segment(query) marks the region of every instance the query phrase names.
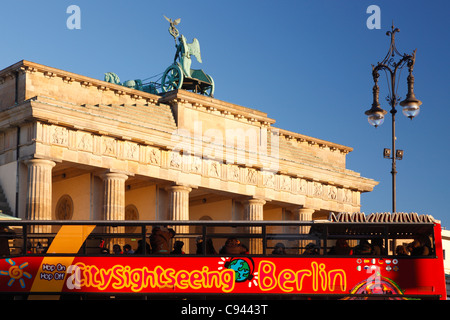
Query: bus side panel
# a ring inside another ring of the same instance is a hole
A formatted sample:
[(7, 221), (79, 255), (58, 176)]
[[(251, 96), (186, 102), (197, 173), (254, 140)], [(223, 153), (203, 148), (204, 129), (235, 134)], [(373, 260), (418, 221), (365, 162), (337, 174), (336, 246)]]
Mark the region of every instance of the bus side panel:
[(207, 256), (150, 256), (104, 255), (92, 257), (82, 257), (52, 256), (50, 261), (41, 256), (28, 256), (0, 260), (0, 293), (25, 292), (112, 293), (179, 294), (256, 294), (269, 295), (273, 294), (326, 295), (350, 296), (356, 294), (399, 295), (428, 295), (446, 297), (441, 258), (423, 258), (415, 259), (411, 257), (400, 258), (358, 257), (297, 257)]

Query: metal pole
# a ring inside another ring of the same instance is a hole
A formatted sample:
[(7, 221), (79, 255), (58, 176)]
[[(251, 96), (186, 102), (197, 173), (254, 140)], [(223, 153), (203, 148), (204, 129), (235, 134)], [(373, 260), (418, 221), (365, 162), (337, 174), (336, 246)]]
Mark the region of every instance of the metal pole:
[(391, 75), (391, 87), (392, 93), (391, 104), (392, 124), (392, 155), (391, 153), (392, 161), (392, 168), (391, 172), (392, 176), (392, 213), (396, 213), (396, 176), (397, 172), (396, 167), (396, 131), (395, 116), (397, 112), (396, 107), (397, 102), (397, 98), (395, 92), (395, 80), (397, 68), (396, 67), (394, 71)]
[(393, 107), (391, 111), (392, 115), (392, 168), (391, 172), (392, 176), (392, 213), (396, 213), (396, 176), (397, 172), (396, 167), (396, 145), (395, 124), (395, 119), (396, 109)]

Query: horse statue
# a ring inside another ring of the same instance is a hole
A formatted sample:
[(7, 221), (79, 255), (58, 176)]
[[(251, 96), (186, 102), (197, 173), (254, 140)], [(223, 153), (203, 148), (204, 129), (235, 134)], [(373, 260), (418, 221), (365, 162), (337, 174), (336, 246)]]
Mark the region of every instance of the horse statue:
[(122, 84), (118, 75), (112, 72), (106, 72), (104, 76), (104, 81), (107, 82), (113, 83), (115, 84), (122, 85)]
[(125, 86), (125, 87), (150, 93), (156, 94), (158, 93), (154, 84), (150, 83), (151, 84), (144, 85), (140, 79), (131, 80), (127, 80), (122, 83), (121, 84), (120, 79), (118, 75), (112, 72), (108, 72), (104, 74), (104, 81), (119, 85)]

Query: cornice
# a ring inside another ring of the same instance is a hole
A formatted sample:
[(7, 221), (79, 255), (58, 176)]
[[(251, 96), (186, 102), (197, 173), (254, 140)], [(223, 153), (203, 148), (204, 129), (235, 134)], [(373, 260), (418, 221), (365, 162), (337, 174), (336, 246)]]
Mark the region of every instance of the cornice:
[(275, 120), (267, 117), (267, 114), (258, 110), (245, 107), (209, 97), (197, 94), (184, 90), (175, 90), (168, 93), (161, 98), (159, 102), (172, 105), (175, 104), (185, 104), (190, 106), (190, 107), (208, 112), (215, 112), (224, 116), (232, 116), (238, 120), (244, 120), (267, 127), (275, 123)]
[(283, 137), (287, 140), (295, 140), (299, 142), (304, 142), (310, 145), (316, 145), (320, 148), (328, 147), (332, 151), (338, 150), (342, 153), (346, 154), (353, 151), (353, 148), (339, 144), (316, 138), (304, 135), (290, 131), (274, 127), (271, 127), (273, 133), (277, 134), (282, 137)]
[(0, 82), (12, 77), (15, 72), (28, 73), (41, 72), (44, 76), (49, 78), (56, 77), (60, 77), (64, 83), (69, 84), (76, 82), (80, 83), (81, 86), (86, 87), (94, 86), (103, 91), (109, 90), (114, 92), (119, 95), (128, 95), (133, 99), (144, 99), (151, 103), (157, 103), (161, 97), (157, 95), (152, 94), (138, 90), (133, 89), (123, 86), (84, 76), (70, 72), (40, 64), (25, 60), (22, 60), (0, 71)]

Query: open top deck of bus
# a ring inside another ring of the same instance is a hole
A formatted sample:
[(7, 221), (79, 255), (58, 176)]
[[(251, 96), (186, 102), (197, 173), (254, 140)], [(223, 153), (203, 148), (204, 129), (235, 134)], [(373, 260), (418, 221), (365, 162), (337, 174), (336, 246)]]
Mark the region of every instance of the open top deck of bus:
[[(0, 233), (1, 253), (4, 258), (0, 260), (0, 293), (16, 295), (44, 294), (81, 295), (88, 297), (104, 294), (115, 294), (153, 296), (215, 296), (225, 294), (261, 296), (279, 295), (300, 298), (367, 298), (380, 297), (392, 299), (423, 298), (446, 299), (440, 224), (430, 216), (411, 214), (381, 214), (367, 215), (360, 214), (331, 214), (329, 220), (299, 222), (301, 221), (42, 221), (2, 220), (0, 226), (4, 232)], [(175, 230), (175, 236), (167, 241), (168, 251), (157, 251), (152, 240), (154, 229)], [(226, 250), (225, 245), (231, 238), (245, 249), (238, 254)], [(114, 254), (113, 247), (118, 245), (121, 251), (126, 244), (137, 252), (139, 242), (143, 250), (132, 254), (120, 251)], [(184, 244), (181, 252), (172, 251), (176, 242)], [(207, 242), (213, 246), (213, 251), (207, 251)], [(336, 250), (344, 242), (346, 250)], [(406, 249), (402, 254), (398, 247)], [(419, 250), (419, 245), (427, 250)]]

